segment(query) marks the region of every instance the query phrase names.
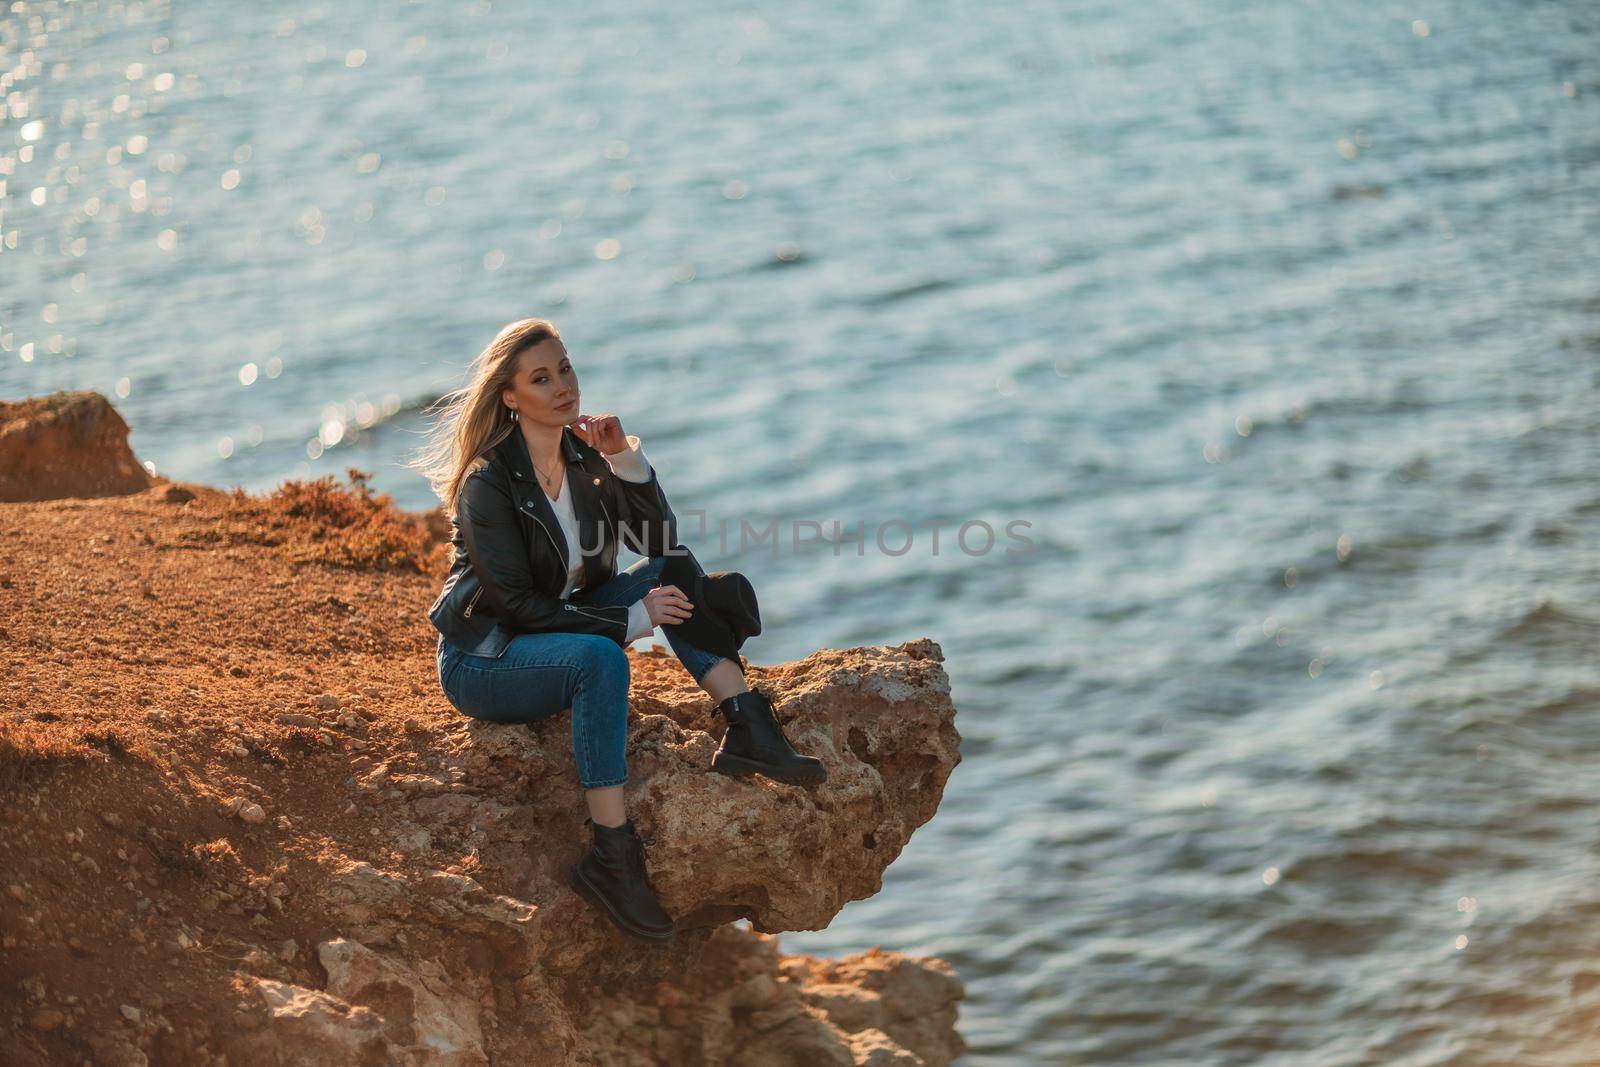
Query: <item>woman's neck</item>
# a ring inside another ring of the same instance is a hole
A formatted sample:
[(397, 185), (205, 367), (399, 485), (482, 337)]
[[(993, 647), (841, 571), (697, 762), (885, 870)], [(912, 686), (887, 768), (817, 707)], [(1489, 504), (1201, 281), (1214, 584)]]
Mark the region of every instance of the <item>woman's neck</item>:
[(519, 427), (525, 439), (531, 458), (537, 469), (544, 472), (551, 472), (559, 467), (562, 457), (562, 443), (563, 427), (540, 426), (519, 422)]

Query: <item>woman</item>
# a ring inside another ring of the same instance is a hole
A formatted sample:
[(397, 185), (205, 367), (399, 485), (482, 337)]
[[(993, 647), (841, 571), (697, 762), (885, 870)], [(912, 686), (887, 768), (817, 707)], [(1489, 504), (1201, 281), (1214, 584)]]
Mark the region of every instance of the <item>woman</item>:
[[(522, 723), (571, 709), (571, 735), (593, 835), (592, 852), (570, 870), (568, 882), (628, 933), (655, 941), (671, 940), (674, 928), (646, 881), (642, 844), (625, 808), (627, 707), (630, 673), (626, 647), (661, 624), (672, 650), (729, 722), (712, 769), (732, 774), (759, 773), (787, 783), (816, 783), (827, 777), (820, 759), (795, 753), (774, 716), (766, 695), (747, 687), (740, 662), (691, 645), (678, 631), (695, 607), (678, 586), (657, 584), (669, 551), (677, 549), (676, 518), (642, 449), (614, 415), (581, 416), (578, 378), (554, 324), (534, 317), (507, 324), (472, 363), (469, 385), (440, 400), (441, 416), (417, 465), (429, 478), (452, 522), (453, 564), (428, 617), (438, 630), (438, 672), (445, 697), (471, 718)], [(646, 558), (616, 573), (618, 541)]]

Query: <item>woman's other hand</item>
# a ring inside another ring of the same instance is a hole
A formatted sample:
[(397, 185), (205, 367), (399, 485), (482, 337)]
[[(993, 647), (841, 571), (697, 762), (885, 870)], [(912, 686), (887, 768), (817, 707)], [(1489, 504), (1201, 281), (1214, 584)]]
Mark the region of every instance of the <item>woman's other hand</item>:
[(628, 449), (628, 441), (619, 418), (613, 414), (607, 413), (598, 415), (581, 416), (572, 424), (574, 430), (585, 442), (605, 455), (613, 454)]
[(642, 599), (652, 624), (676, 624), (690, 617), (692, 610), (692, 604), (675, 585), (663, 585), (650, 588)]

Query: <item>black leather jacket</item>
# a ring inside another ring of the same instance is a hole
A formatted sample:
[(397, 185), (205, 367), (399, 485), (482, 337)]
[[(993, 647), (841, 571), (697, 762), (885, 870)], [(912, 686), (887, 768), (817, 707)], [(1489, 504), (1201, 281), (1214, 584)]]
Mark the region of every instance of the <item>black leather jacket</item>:
[(442, 589), (427, 614), (446, 641), (464, 653), (498, 657), (516, 634), (535, 632), (600, 633), (625, 647), (630, 613), (627, 606), (585, 605), (583, 593), (615, 577), (618, 541), (644, 557), (660, 556), (677, 541), (677, 521), (653, 470), (647, 482), (631, 482), (617, 476), (599, 452), (564, 426), (561, 445), (567, 464), (567, 482), (584, 552), (581, 584), (567, 600), (559, 596), (567, 580), (569, 546), (550, 502), (536, 478), (523, 434), (515, 428), (484, 455), (486, 460), (464, 481), (452, 526), (453, 559)]

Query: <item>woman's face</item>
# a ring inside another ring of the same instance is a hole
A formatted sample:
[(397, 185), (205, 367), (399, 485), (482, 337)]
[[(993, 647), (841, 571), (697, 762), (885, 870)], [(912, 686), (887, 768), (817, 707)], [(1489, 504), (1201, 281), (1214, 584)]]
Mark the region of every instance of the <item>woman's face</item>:
[(580, 394), (577, 376), (561, 341), (555, 338), (548, 338), (522, 351), (517, 358), (517, 369), (510, 386), (502, 391), (502, 402), (516, 411), (519, 419), (557, 427), (573, 422), (579, 415)]

